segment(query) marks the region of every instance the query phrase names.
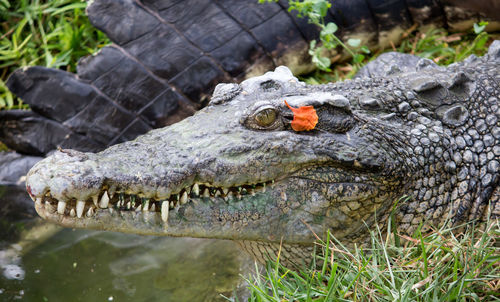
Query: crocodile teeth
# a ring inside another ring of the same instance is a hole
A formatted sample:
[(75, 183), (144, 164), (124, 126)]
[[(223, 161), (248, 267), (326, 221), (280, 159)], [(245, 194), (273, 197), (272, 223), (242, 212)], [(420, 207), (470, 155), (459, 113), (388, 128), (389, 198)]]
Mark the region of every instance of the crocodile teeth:
[(156, 207), (154, 203), (153, 203), (151, 207), (150, 211), (154, 212), (156, 209), (155, 210)]
[(149, 199), (147, 199), (144, 204), (143, 211), (148, 211), (149, 207)]
[(127, 209), (130, 209), (131, 208), (131, 204), (130, 200), (127, 204)]
[(204, 192), (203, 193), (203, 197), (210, 197), (210, 194), (208, 188), (205, 188)]
[(63, 215), (66, 207), (66, 202), (64, 201), (59, 201), (57, 207), (57, 212), (62, 215)]
[(180, 204), (182, 205), (187, 203), (187, 193), (185, 190), (180, 199)]
[(89, 207), (91, 208), (87, 211), (86, 215), (87, 217), (91, 217), (95, 214), (94, 213), (93, 207)]
[(92, 197), (93, 199), (93, 204), (96, 206), (94, 207), (98, 207), (98, 195), (96, 195)]
[(99, 205), (100, 208), (107, 208), (109, 203), (109, 197), (107, 193), (107, 191), (105, 191), (100, 200)]
[(43, 198), (40, 197), (36, 198), (35, 204), (38, 208), (39, 207), (42, 205), (42, 199)]
[(53, 213), (57, 210), (49, 203), (51, 202), (47, 201), (45, 203), (45, 207), (48, 212), (51, 213)]
[(166, 223), (168, 221), (169, 207), (169, 202), (167, 201), (163, 201), (161, 207), (161, 219)]
[(142, 211), (142, 205), (140, 205), (134, 210), (137, 212)]
[(172, 200), (169, 205), (170, 208), (173, 208), (174, 207), (174, 203)]
[(83, 212), (85, 205), (85, 201), (77, 201), (76, 207), (77, 217), (80, 218), (82, 217)]
[(70, 211), (70, 215), (71, 217), (75, 217), (76, 215), (75, 209), (72, 208)]
[(229, 191), (229, 189), (228, 188), (224, 188), (222, 189), (224, 194), (227, 195)]
[(216, 197), (220, 196), (221, 195), (221, 191), (220, 190), (216, 190), (215, 194), (213, 195)]
[(192, 191), (197, 197), (199, 194), (199, 186), (198, 184), (194, 184), (193, 187)]
[(78, 218), (82, 218), (83, 212), (83, 208), (85, 208), (85, 201), (78, 200), (76, 203), (76, 215)]

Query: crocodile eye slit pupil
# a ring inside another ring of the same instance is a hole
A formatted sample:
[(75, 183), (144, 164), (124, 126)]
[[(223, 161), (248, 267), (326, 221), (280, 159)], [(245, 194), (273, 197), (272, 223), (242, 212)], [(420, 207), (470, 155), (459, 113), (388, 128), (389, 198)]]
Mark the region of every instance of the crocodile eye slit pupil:
[(275, 110), (268, 108), (258, 112), (255, 116), (255, 120), (259, 126), (264, 127), (266, 127), (272, 125), (276, 119), (276, 114)]

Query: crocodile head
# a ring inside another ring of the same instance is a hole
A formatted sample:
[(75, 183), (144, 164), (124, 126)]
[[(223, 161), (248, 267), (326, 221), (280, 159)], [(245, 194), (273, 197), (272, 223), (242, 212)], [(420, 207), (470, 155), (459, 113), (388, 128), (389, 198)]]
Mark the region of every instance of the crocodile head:
[[(485, 173), (498, 173), (498, 166), (477, 161), (482, 155), (474, 157), (464, 143), (462, 125), (477, 125), (467, 112), (477, 110), (494, 90), (485, 88), (477, 93), (481, 78), (488, 86), (488, 74), (498, 74), (498, 61), (485, 62), (472, 58), (468, 66), (482, 66), (485, 76), (457, 65), (447, 69), (435, 66), (424, 60), (417, 64), (419, 69), (392, 76), (351, 80), (340, 83), (310, 86), (298, 81), (287, 68), (281, 67), (260, 77), (251, 78), (239, 84), (219, 84), (209, 105), (191, 117), (168, 127), (152, 131), (132, 141), (113, 146), (97, 154), (62, 149), (34, 166), (27, 176), (27, 188), (41, 216), (64, 226), (158, 235), (220, 238), (273, 245), (280, 244), (307, 245), (330, 231), (337, 238), (347, 243), (363, 241), (369, 233), (368, 228), (376, 222), (385, 223), (394, 202), (407, 193), (415, 198), (397, 212), (403, 228), (410, 231), (426, 219), (440, 220), (448, 211), (459, 217), (471, 209), (480, 199), (487, 202), (498, 178), (478, 181), (461, 172), (484, 168)], [(293, 107), (312, 106), (316, 111), (319, 120), (313, 130), (296, 132), (291, 126), (293, 114), (284, 101)], [(499, 134), (498, 127), (487, 126), (498, 119), (497, 104), (484, 107), (486, 136), (484, 152), (496, 152), (491, 145)], [(478, 196), (469, 192), (468, 187), (479, 183), (484, 189)], [(390, 73), (399, 68), (396, 64), (389, 69)], [(478, 102), (468, 102), (473, 96)]]
[[(321, 236), (329, 229), (339, 238), (358, 238), (375, 219), (376, 215), (382, 215), (403, 187), (400, 179), (411, 176), (411, 169), (403, 158), (406, 151), (393, 142), (402, 136), (398, 127), (389, 127), (380, 119), (357, 113), (349, 99), (357, 98), (354, 93), (346, 94), (352, 87), (308, 87), (294, 77), (286, 67), (279, 67), (273, 72), (235, 84), (221, 84), (216, 88), (210, 104), (193, 116), (166, 128), (155, 130), (132, 141), (123, 143), (96, 154), (61, 150), (37, 164), (27, 175), (27, 188), (35, 203), (40, 216), (65, 226), (159, 235), (206, 237), (305, 244), (313, 242), (316, 235)], [(285, 100), (293, 107), (313, 105), (319, 118), (314, 130), (295, 132), (290, 125), (294, 114), (285, 104)], [(367, 99), (366, 103), (376, 103), (376, 99)], [(359, 85), (354, 80), (350, 85)]]

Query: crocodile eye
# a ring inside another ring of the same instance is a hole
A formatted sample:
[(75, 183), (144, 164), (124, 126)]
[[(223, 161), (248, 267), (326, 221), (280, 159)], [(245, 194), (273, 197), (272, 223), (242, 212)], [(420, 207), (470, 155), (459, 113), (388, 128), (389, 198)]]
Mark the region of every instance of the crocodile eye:
[(271, 125), (276, 121), (277, 115), (275, 110), (271, 108), (266, 108), (255, 114), (254, 118), (257, 124), (262, 127), (267, 127)]

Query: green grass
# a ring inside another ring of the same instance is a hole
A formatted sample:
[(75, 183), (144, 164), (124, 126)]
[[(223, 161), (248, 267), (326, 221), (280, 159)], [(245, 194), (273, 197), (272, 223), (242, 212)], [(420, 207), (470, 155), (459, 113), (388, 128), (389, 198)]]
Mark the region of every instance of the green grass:
[[(385, 238), (378, 229), (372, 233), (370, 247), (364, 248), (348, 249), (334, 239), (318, 244), (324, 252), (314, 260), (324, 264), (317, 269), (310, 269), (299, 272), (287, 269), (277, 262), (268, 262), (265, 272), (251, 277), (250, 283), (251, 297), (249, 301), (421, 301), (500, 301), (500, 249), (494, 246), (500, 235), (500, 227), (498, 221), (491, 221), (487, 225), (486, 231), (482, 231), (472, 225), (468, 225), (466, 233), (458, 233), (449, 228), (442, 228), (425, 235), (418, 232), (412, 237), (403, 237), (403, 244), (398, 244), (393, 235)], [(390, 230), (386, 233), (392, 234)]]
[(8, 76), (17, 68), (36, 65), (63, 69), (72, 72), (76, 71), (77, 62), (82, 57), (95, 52), (102, 47), (110, 43), (106, 36), (91, 25), (85, 13), (86, 2), (78, 0), (20, 0), (14, 1), (0, 0), (0, 109), (9, 109), (28, 108), (22, 101), (11, 94), (5, 85)]

